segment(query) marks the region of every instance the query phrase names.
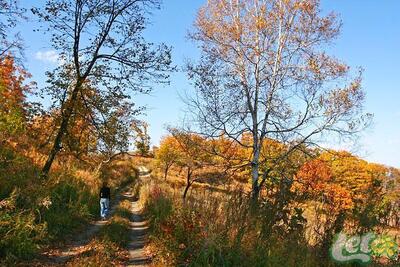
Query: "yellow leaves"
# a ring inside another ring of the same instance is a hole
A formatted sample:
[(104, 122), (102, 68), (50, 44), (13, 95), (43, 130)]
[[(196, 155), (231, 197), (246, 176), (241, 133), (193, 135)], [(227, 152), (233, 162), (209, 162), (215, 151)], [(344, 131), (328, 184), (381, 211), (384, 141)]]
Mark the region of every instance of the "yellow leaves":
[(343, 76), (347, 74), (349, 70), (349, 66), (341, 62), (336, 59), (331, 57), (324, 53), (322, 53), (317, 55), (313, 55), (308, 58), (306, 64), (308, 70), (312, 72), (314, 79), (323, 80), (328, 80), (334, 78), (338, 78)]
[(318, 75), (320, 71), (320, 69), (319, 64), (318, 64), (316, 59), (314, 57), (310, 57), (308, 61), (308, 65), (309, 69), (313, 71), (314, 73)]
[(267, 26), (267, 22), (265, 18), (266, 17), (262, 17), (260, 16), (256, 18), (256, 23), (255, 23), (258, 30), (261, 30), (266, 28)]
[(179, 162), (180, 161), (182, 156), (180, 151), (180, 147), (179, 144), (175, 138), (171, 136), (167, 136), (162, 139), (160, 145), (159, 149), (157, 149), (155, 156), (156, 159), (158, 164), (168, 166), (172, 165)]

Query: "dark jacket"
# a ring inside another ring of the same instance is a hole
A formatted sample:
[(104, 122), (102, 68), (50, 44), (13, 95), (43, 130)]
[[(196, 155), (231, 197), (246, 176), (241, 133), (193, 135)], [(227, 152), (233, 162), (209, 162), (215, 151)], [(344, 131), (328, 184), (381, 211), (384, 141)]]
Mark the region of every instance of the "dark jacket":
[(106, 198), (110, 199), (110, 188), (108, 187), (102, 187), (100, 191), (99, 197), (102, 198)]

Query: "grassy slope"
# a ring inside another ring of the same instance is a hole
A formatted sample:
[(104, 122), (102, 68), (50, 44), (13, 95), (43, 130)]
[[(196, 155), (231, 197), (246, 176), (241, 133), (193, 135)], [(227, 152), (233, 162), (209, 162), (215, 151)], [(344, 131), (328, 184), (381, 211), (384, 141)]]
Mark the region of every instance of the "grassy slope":
[[(61, 241), (79, 230), (89, 221), (97, 217), (99, 212), (98, 197), (98, 189), (102, 181), (91, 170), (81, 166), (73, 160), (63, 162), (56, 165), (48, 180), (44, 181), (39, 176), (38, 158), (29, 158), (10, 148), (0, 147), (0, 237), (0, 263), (6, 264), (11, 262), (29, 260), (36, 256), (42, 248)], [(133, 162), (128, 160), (114, 162), (107, 170), (108, 179), (113, 189), (120, 187), (129, 180), (131, 180), (135, 172)]]
[[(336, 266), (326, 253), (321, 254), (319, 250), (310, 245), (306, 236), (305, 227), (293, 220), (292, 225), (268, 227), (270, 214), (267, 206), (255, 212), (250, 210), (245, 196), (239, 191), (232, 191), (228, 194), (223, 193), (229, 190), (222, 185), (194, 184), (185, 204), (181, 198), (184, 186), (184, 177), (175, 169), (170, 174), (166, 182), (163, 178), (161, 171), (154, 171), (152, 182), (144, 187), (142, 193), (146, 208), (147, 215), (151, 221), (151, 242), (150, 246), (155, 256), (154, 265), (159, 266), (297, 266)], [(393, 265), (388, 264), (385, 266), (397, 266), (398, 262)], [(377, 263), (371, 266), (382, 266)], [(151, 161), (148, 166), (152, 166)], [(249, 190), (244, 186), (242, 188)]]

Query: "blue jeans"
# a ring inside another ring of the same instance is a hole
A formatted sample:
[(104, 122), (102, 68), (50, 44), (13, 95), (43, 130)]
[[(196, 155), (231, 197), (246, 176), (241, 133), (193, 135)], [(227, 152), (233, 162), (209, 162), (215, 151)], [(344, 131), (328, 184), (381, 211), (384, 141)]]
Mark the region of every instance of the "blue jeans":
[(108, 215), (109, 209), (109, 199), (107, 198), (101, 198), (100, 201), (100, 215), (103, 219), (104, 218)]

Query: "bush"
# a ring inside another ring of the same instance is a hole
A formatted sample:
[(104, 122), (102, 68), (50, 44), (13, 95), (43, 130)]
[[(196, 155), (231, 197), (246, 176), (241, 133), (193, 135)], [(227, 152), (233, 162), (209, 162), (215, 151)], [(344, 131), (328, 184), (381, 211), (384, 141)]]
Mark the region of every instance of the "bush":
[(13, 190), (17, 188), (27, 190), (31, 190), (40, 185), (39, 176), (39, 169), (27, 158), (20, 155), (16, 153), (12, 150), (0, 145), (0, 200), (4, 199), (9, 197), (13, 191)]
[(93, 218), (98, 214), (98, 201), (97, 196), (91, 193), (82, 183), (78, 183), (71, 178), (67, 179), (64, 179), (55, 185), (50, 187), (49, 190), (51, 204), (48, 209), (43, 209), (43, 219), (47, 222), (49, 235), (49, 239), (59, 239), (72, 232), (84, 223)]
[(15, 189), (9, 198), (5, 199), (0, 202), (0, 237), (1, 235), (0, 244), (0, 257), (7, 261), (13, 261), (16, 259), (30, 259), (34, 256), (38, 249), (38, 244), (45, 235), (46, 233), (46, 224), (37, 222), (36, 217), (33, 211), (17, 209), (16, 202), (19, 194)]

